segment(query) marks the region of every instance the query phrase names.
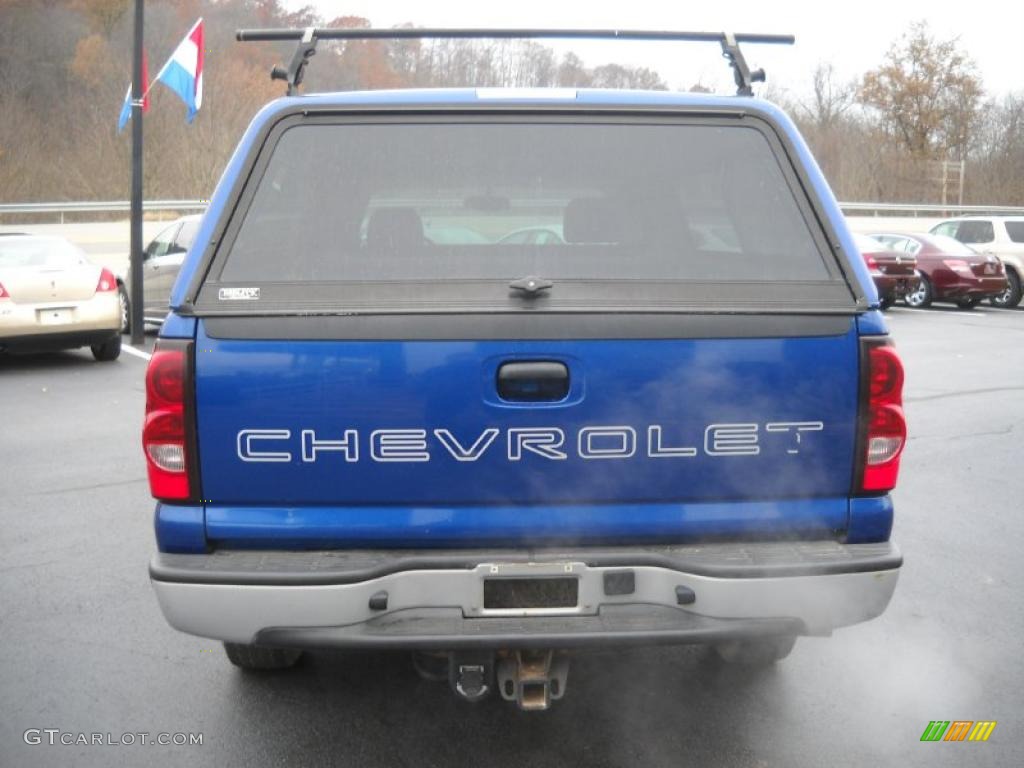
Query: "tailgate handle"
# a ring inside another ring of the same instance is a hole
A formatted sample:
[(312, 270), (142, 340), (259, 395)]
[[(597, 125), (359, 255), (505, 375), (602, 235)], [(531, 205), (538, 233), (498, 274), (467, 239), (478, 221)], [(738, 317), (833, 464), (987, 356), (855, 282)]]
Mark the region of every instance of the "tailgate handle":
[(497, 374), (497, 388), (499, 397), (505, 401), (526, 402), (550, 402), (563, 400), (569, 393), (569, 375), (567, 365), (554, 361), (536, 361), (532, 362), (510, 362), (500, 365)]

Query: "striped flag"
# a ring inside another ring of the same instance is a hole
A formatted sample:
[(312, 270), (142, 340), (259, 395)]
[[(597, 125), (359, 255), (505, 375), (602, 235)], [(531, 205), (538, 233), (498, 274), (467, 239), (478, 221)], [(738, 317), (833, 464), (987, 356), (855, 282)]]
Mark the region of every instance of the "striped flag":
[[(142, 69), (142, 111), (145, 115), (149, 110), (149, 99), (148, 94), (149, 90), (148, 59), (145, 50), (143, 50)], [(118, 133), (120, 133), (131, 117), (132, 107), (131, 99), (132, 95), (132, 84), (129, 84), (125, 99), (122, 106), (118, 124)]]
[(164, 84), (180, 97), (188, 109), (186, 120), (191, 124), (202, 102), (202, 81), (204, 50), (204, 32), (203, 21), (201, 17), (191, 29), (156, 76), (156, 80)]

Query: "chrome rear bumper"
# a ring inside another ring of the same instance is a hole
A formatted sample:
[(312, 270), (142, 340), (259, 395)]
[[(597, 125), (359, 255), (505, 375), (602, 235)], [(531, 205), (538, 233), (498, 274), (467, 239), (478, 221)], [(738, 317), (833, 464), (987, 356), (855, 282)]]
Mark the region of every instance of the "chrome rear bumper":
[[(313, 647), (391, 647), (452, 649), (470, 647), (568, 647), (632, 643), (707, 642), (769, 634), (828, 634), (832, 629), (874, 618), (884, 610), (893, 594), (902, 558), (892, 543), (843, 545), (832, 541), (677, 547), (585, 549), (525, 552), (521, 550), (350, 552), (232, 551), (201, 555), (156, 554), (150, 566), (152, 582), (167, 621), (180, 631), (231, 642)], [(485, 599), (485, 582), (506, 579), (576, 579), (574, 604), (489, 607)]]

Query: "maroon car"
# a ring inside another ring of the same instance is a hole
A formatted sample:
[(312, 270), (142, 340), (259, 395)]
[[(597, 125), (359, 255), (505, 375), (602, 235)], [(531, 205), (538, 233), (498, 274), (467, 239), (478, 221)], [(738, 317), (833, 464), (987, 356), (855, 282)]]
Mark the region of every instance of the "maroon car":
[(895, 301), (919, 289), (920, 278), (917, 271), (917, 260), (915, 256), (906, 252), (894, 250), (876, 238), (866, 235), (854, 234), (854, 239), (869, 270), (879, 296), (880, 305), (883, 310), (892, 306)]
[(953, 238), (941, 235), (881, 233), (870, 236), (893, 250), (916, 256), (921, 279), (919, 287), (905, 295), (904, 300), (908, 307), (918, 308), (927, 307), (933, 302), (952, 302), (964, 309), (971, 309), (984, 299), (1000, 295), (1006, 290), (1007, 280), (1002, 263), (993, 254), (981, 254)]

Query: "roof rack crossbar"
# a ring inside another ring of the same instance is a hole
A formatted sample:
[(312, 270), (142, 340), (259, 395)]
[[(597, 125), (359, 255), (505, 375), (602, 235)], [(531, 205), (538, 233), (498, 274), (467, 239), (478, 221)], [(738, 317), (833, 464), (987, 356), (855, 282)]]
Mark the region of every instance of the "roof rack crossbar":
[(721, 45), (723, 56), (732, 68), (738, 96), (753, 96), (752, 83), (765, 81), (764, 69), (750, 70), (739, 47), (740, 43), (763, 44), (793, 44), (796, 38), (792, 35), (638, 30), (526, 29), (415, 28), (409, 27), (386, 29), (348, 28), (322, 28), (308, 27), (303, 29), (258, 29), (238, 30), (235, 37), (239, 41), (298, 41), (298, 46), (287, 69), (276, 65), (271, 72), (271, 78), (287, 81), (287, 95), (293, 95), (303, 79), (305, 67), (314, 54), (318, 40), (447, 39), (599, 39), (645, 41), (716, 42)]

